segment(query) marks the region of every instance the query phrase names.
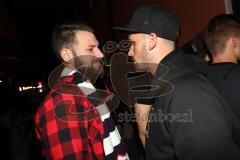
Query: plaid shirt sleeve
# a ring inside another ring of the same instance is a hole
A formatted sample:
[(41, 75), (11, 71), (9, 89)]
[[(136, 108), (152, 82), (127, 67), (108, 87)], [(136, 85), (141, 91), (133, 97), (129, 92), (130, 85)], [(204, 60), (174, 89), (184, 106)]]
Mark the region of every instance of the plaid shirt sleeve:
[(47, 96), (42, 104), (39, 108), (36, 114), (35, 120), (36, 128), (36, 132), (37, 136), (42, 143), (43, 153), (46, 159), (51, 159), (58, 160), (56, 159), (87, 160), (92, 160), (96, 159), (101, 160), (105, 159), (104, 151), (103, 146), (103, 133), (104, 135), (103, 124), (99, 116), (100, 115), (96, 116), (96, 109), (91, 105), (86, 97), (82, 95), (78, 91), (78, 97), (76, 94), (66, 93), (67, 92), (72, 92), (72, 88), (68, 91), (64, 91), (64, 95), (61, 90), (52, 92)]

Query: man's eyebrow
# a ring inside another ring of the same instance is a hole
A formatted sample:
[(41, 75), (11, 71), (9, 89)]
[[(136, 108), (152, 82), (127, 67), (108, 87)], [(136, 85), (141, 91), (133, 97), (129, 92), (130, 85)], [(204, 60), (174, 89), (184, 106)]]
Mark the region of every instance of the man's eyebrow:
[(136, 43), (136, 41), (130, 40), (128, 41), (132, 44), (130, 45), (135, 45)]
[(92, 44), (87, 47), (88, 48), (93, 48), (99, 46), (96, 44)]

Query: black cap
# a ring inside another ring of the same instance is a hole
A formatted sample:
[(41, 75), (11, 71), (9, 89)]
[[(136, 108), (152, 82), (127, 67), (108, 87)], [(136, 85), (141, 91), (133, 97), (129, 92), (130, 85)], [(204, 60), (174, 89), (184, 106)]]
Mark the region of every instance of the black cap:
[(178, 20), (174, 14), (163, 8), (158, 5), (152, 5), (148, 6), (143, 6), (136, 10), (130, 22), (127, 26), (128, 27), (113, 27), (113, 29), (125, 32), (134, 33), (154, 33), (159, 37), (173, 41), (175, 41), (178, 35), (180, 24)]

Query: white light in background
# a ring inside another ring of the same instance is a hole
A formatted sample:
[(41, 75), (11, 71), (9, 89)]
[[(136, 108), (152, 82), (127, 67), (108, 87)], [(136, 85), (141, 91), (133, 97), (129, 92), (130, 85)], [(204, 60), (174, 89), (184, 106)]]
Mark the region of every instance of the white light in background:
[(38, 89), (43, 88), (42, 82), (38, 82), (38, 84), (37, 88), (40, 88)]
[(25, 86), (19, 86), (18, 89), (20, 92), (28, 90), (33, 90), (37, 89), (39, 93), (42, 93), (43, 91), (43, 86), (42, 82), (38, 82), (37, 85), (38, 86), (31, 86), (33, 85)]
[(20, 91), (24, 91), (32, 89), (36, 89), (36, 87), (32, 86), (22, 86), (24, 87), (19, 87), (19, 91), (22, 92)]
[(38, 82), (38, 86), (37, 86), (39, 93), (42, 93), (43, 91), (43, 86), (42, 82)]

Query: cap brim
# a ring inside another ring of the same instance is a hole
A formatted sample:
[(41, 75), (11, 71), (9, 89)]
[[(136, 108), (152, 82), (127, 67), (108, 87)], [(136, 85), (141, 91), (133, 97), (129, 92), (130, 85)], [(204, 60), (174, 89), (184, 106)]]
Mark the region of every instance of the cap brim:
[(111, 29), (116, 30), (121, 32), (132, 33), (137, 33), (141, 31), (138, 31), (135, 29), (124, 27), (114, 27)]

